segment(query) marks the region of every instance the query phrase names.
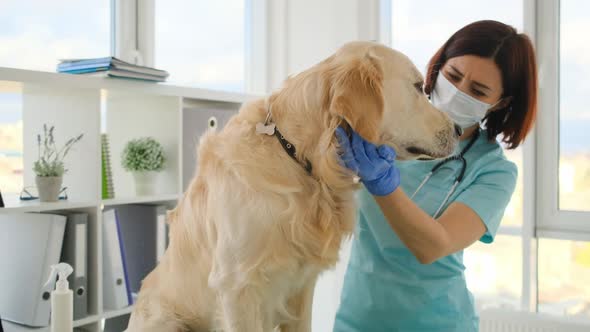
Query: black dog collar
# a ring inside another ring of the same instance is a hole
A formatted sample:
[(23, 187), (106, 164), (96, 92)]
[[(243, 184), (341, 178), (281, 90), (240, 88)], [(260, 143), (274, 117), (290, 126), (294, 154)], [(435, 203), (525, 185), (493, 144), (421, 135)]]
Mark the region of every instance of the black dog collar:
[(312, 166), (311, 162), (307, 159), (305, 159), (305, 163), (301, 162), (297, 158), (297, 154), (295, 146), (286, 139), (280, 132), (276, 126), (272, 121), (271, 110), (269, 106), (267, 116), (264, 123), (258, 123), (256, 126), (256, 132), (259, 134), (274, 135), (278, 140), (283, 148), (291, 158), (301, 165), (306, 171), (310, 175), (312, 175)]

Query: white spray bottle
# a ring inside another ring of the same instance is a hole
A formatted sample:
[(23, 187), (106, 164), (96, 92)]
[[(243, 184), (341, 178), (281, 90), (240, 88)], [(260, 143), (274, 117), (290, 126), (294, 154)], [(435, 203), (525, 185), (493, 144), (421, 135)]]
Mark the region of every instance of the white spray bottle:
[(51, 266), (51, 273), (46, 285), (54, 281), (57, 274), (58, 278), (56, 285), (55, 290), (51, 292), (51, 332), (73, 332), (73, 292), (69, 289), (68, 276), (73, 272), (73, 268), (68, 263), (60, 263)]

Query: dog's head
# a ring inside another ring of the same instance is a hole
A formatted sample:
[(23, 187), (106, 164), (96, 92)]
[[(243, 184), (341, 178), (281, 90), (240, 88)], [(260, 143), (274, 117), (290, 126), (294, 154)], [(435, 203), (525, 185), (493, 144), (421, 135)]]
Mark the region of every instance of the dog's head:
[(442, 158), (452, 153), (457, 143), (460, 132), (448, 116), (431, 105), (423, 91), (423, 78), (410, 60), (403, 54), (380, 44), (369, 42), (352, 42), (343, 46), (333, 55), (319, 64), (326, 85), (324, 100), (325, 106), (331, 114), (341, 117), (360, 135), (373, 143), (391, 145), (396, 151), (399, 159), (432, 158)]

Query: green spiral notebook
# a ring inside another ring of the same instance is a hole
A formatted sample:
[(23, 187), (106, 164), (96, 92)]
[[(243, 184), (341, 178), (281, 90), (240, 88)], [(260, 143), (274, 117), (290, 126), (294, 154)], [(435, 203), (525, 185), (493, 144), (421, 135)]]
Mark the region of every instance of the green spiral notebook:
[(102, 180), (102, 199), (111, 199), (115, 197), (112, 175), (112, 171), (110, 159), (110, 153), (108, 141), (108, 138), (106, 134), (101, 134), (101, 154), (102, 164), (101, 168)]

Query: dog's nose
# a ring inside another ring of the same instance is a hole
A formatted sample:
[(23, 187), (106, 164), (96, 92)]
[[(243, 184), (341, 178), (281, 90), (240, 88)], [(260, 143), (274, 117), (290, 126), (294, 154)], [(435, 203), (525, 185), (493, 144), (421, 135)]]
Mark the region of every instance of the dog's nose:
[(454, 124), (455, 133), (457, 137), (458, 137), (462, 136), (463, 132), (463, 130), (458, 124)]

